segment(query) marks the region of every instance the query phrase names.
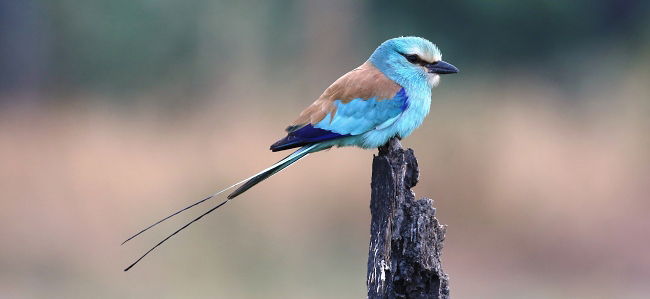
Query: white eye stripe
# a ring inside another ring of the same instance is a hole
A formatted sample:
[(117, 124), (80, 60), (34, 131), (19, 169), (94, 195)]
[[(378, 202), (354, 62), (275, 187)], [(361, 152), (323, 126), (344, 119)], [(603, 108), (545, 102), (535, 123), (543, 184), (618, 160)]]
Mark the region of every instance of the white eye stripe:
[[(420, 48), (418, 47), (414, 47), (410, 49), (409, 49), (408, 53), (418, 55), (419, 58), (426, 62), (431, 63), (441, 60), (441, 56), (439, 52), (440, 51), (434, 51), (438, 49), (435, 49), (432, 54), (432, 51), (424, 51)], [(428, 50), (430, 49), (425, 49)]]

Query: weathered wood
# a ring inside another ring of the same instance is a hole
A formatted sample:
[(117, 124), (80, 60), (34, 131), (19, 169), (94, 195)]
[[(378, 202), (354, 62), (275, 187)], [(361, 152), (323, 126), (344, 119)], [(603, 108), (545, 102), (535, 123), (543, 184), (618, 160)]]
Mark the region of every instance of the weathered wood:
[(449, 298), (448, 276), (444, 273), (440, 261), (440, 256), (445, 236), (445, 227), (439, 224), (436, 218), (432, 199), (425, 198), (416, 200), (414, 194), (410, 189), (417, 184), (419, 177), (419, 168), (412, 149), (404, 150), (398, 138), (393, 138), (385, 145), (379, 148), (379, 155), (374, 157), (372, 171), (372, 190), (370, 207), (372, 216), (367, 279), (368, 299), (418, 298), (436, 298), (445, 299)]

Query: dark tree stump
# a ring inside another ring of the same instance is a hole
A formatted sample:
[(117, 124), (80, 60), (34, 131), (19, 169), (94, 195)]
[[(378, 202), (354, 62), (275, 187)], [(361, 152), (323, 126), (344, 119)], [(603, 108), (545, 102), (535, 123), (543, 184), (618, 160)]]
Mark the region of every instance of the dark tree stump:
[(439, 224), (435, 216), (436, 210), (433, 206), (433, 200), (426, 198), (416, 200), (414, 194), (410, 189), (417, 184), (419, 177), (419, 168), (412, 149), (404, 150), (398, 138), (392, 138), (387, 144), (379, 148), (379, 155), (374, 157), (372, 169), (372, 190), (370, 207), (372, 216), (367, 279), (368, 299), (418, 298), (449, 298), (448, 276), (443, 271), (440, 260), (445, 234), (445, 227)]

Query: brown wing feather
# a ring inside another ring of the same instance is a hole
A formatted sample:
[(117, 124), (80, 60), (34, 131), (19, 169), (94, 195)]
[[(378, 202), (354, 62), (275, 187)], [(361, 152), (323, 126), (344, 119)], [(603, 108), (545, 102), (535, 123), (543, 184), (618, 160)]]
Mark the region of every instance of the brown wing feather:
[(294, 131), (308, 124), (314, 124), (319, 122), (331, 113), (333, 119), (336, 113), (337, 106), (334, 103), (337, 99), (344, 103), (348, 103), (357, 98), (365, 99), (376, 98), (377, 101), (393, 98), (402, 87), (387, 77), (369, 61), (359, 67), (349, 72), (337, 80), (329, 87), (325, 91), (317, 100), (302, 112), (298, 118), (286, 130), (290, 132)]

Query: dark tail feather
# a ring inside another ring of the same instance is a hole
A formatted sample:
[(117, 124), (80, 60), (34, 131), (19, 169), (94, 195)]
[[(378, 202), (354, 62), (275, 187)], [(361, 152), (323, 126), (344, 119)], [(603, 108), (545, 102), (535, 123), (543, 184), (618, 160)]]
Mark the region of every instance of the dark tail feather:
[(174, 232), (158, 243), (150, 249), (133, 263), (131, 265), (124, 269), (125, 272), (129, 270), (139, 262), (146, 256), (156, 248), (181, 231), (186, 228), (193, 223), (199, 220), (225, 204), (231, 200), (227, 198), (227, 200), (212, 208), (198, 217), (193, 220)]
[(255, 176), (249, 180), (229, 195), (228, 195), (227, 199), (231, 199), (245, 192), (254, 186), (281, 171), (299, 160), (309, 154), (316, 145), (309, 145), (301, 148), (292, 154), (283, 163), (282, 161), (266, 171)]
[[(248, 186), (245, 188), (238, 188), (235, 195), (232, 194), (227, 198), (231, 199), (249, 189), (253, 186), (258, 183), (281, 170), (281, 169), (274, 172), (255, 182), (251, 183), (253, 181), (257, 178), (269, 173), (270, 170), (276, 169), (284, 163), (296, 156), (297, 154), (301, 154), (303, 149), (300, 149), (295, 152), (281, 160), (277, 163), (255, 175), (218, 192), (199, 201), (170, 215), (151, 225), (132, 236), (122, 243), (122, 245), (127, 242), (164, 221), (180, 213), (189, 209), (214, 197), (232, 188), (245, 182)], [(283, 169), (289, 165), (282, 167)], [(303, 156), (307, 154), (303, 154)], [(288, 163), (290, 164), (294, 162)]]
[(311, 152), (317, 145), (310, 145), (301, 148), (272, 166), (268, 168), (248, 179), (240, 182), (183, 209), (163, 219), (143, 230), (134, 236), (126, 240), (125, 242), (151, 228), (159, 223), (172, 217), (177, 214), (201, 203), (211, 198), (244, 182), (247, 182), (227, 197), (227, 200), (212, 208), (174, 232), (153, 247), (123, 271), (128, 271), (152, 251), (159, 246), (178, 233), (203, 217), (229, 202), (233, 198), (243, 193), (257, 184), (286, 168)]

